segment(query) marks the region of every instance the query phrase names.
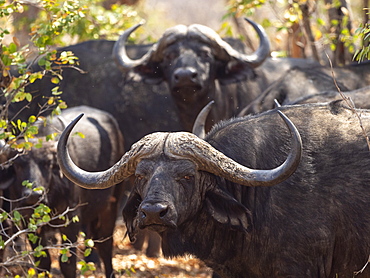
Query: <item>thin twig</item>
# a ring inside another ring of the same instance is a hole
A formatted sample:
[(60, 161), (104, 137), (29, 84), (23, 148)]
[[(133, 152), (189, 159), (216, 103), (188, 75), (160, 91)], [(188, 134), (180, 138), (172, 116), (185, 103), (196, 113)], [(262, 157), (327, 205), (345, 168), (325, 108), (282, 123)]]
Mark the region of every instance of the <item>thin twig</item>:
[(370, 256), (369, 256), (368, 260), (365, 264), (363, 268), (361, 270), (354, 272), (354, 276), (357, 276), (359, 274), (363, 273), (363, 272), (370, 262)]
[(370, 141), (368, 136), (366, 132), (362, 123), (361, 116), (357, 111), (355, 106), (353, 102), (350, 97), (347, 96), (342, 92), (337, 83), (334, 72), (333, 67), (331, 60), (325, 50), (325, 55), (326, 55), (329, 61), (332, 75), (334, 82), (335, 85), (340, 95), (347, 105), (352, 111), (356, 116), (358, 118), (360, 126), (362, 130), (363, 135), (365, 136), (366, 140), (369, 149), (370, 151)]
[[(53, 217), (47, 222), (42, 222), (37, 224), (36, 226), (39, 228), (46, 225), (49, 225), (49, 222), (59, 219), (69, 213), (75, 210), (80, 206), (78, 204), (76, 207), (72, 208), (67, 207), (67, 209), (63, 212)], [(13, 241), (18, 237), (23, 234), (26, 234), (33, 231), (32, 230), (28, 228), (26, 229), (20, 230), (7, 239), (4, 243), (4, 246), (6, 246), (11, 242)], [(68, 220), (64, 224), (60, 226), (60, 227), (70, 224), (71, 222), (72, 221)]]

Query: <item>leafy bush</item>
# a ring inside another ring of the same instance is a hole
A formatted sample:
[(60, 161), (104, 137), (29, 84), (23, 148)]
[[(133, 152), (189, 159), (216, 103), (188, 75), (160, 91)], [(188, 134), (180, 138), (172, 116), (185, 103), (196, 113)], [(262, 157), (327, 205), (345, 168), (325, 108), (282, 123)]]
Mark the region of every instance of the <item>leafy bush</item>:
[[(138, 19), (136, 14), (130, 7), (113, 5), (111, 10), (105, 10), (100, 4), (85, 0), (80, 1), (76, 0), (57, 1), (43, 0), (37, 2), (38, 16), (27, 20), (26, 27), (29, 28), (31, 44), (22, 47), (17, 37), (13, 37), (10, 43), (5, 42), (15, 27), (9, 24), (15, 16), (24, 13), (29, 7), (19, 2), (0, 0), (0, 24), (5, 27), (0, 29), (0, 97), (1, 101), (0, 116), (0, 171), (5, 171), (16, 157), (8, 158), (6, 154), (7, 149), (14, 148), (18, 150), (19, 155), (26, 155), (26, 151), (32, 148), (40, 147), (41, 141), (30, 140), (38, 134), (38, 129), (34, 124), (37, 120), (42, 119), (41, 114), (47, 112), (53, 115), (58, 115), (66, 106), (58, 85), (62, 78), (62, 72), (65, 67), (78, 67), (78, 59), (72, 52), (63, 52), (56, 56), (55, 46), (65, 44), (67, 38), (81, 40), (103, 38), (111, 38)], [(10, 209), (0, 208), (0, 256), (7, 249), (13, 252), (11, 256), (0, 260), (0, 269), (9, 270), (13, 265), (20, 266), (25, 276), (30, 277), (42, 277), (47, 274), (36, 274), (38, 264), (37, 259), (46, 256), (46, 250), (53, 249), (58, 250), (61, 257), (62, 262), (66, 262), (71, 255), (71, 248), (78, 248), (82, 256), (79, 263), (82, 274), (94, 270), (95, 266), (82, 260), (84, 256), (88, 256), (94, 246), (94, 242), (81, 233), (79, 241), (71, 241), (61, 234), (64, 244), (54, 243), (50, 246), (44, 246), (40, 244), (33, 251), (29, 248), (20, 250), (17, 246), (18, 241), (26, 239), (35, 244), (41, 242), (36, 230), (44, 226), (51, 225), (51, 221), (62, 218), (64, 226), (79, 220), (78, 218), (68, 219), (67, 213), (77, 208), (69, 208), (64, 212), (56, 214), (46, 205), (41, 202), (29, 207), (19, 207), (11, 205), (21, 200), (9, 200), (0, 194), (0, 203), (10, 202)], [(31, 116), (25, 121), (20, 120), (15, 113), (10, 119), (9, 108), (14, 103), (26, 100), (30, 103), (33, 98), (32, 94), (25, 91), (25, 87), (39, 79), (43, 78), (46, 74), (51, 75), (51, 81), (56, 85), (52, 90), (52, 95), (36, 114)], [(32, 181), (24, 181), (23, 185), (35, 191), (43, 191), (43, 187), (33, 188)], [(42, 70), (35, 72), (30, 70), (30, 66), (33, 61), (37, 61)], [(25, 218), (23, 212), (25, 209), (33, 212)], [(48, 135), (46, 140), (52, 139), (53, 135)], [(19, 25), (15, 28), (25, 28)]]

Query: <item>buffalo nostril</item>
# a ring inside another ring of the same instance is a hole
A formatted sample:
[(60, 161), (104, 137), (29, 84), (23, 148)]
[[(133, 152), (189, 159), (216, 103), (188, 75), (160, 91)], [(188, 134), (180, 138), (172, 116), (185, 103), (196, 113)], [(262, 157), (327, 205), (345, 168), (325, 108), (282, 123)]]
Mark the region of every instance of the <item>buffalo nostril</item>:
[(163, 217), (167, 214), (168, 210), (168, 206), (167, 208), (160, 212), (160, 217)]
[(198, 74), (195, 68), (180, 68), (174, 71), (174, 80), (177, 82), (181, 82), (192, 81), (192, 82), (196, 81)]
[(150, 203), (146, 203), (141, 206), (141, 211), (142, 217), (146, 219), (146, 221), (156, 223), (161, 221), (161, 218), (165, 217), (169, 210), (168, 206), (164, 204), (160, 203), (153, 203), (155, 204)]

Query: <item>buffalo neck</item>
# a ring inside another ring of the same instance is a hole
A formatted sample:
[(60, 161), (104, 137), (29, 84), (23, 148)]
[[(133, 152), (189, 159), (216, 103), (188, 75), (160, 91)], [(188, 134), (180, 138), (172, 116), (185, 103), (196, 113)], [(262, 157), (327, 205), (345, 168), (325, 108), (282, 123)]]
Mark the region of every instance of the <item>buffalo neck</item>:
[(194, 96), (187, 98), (183, 97), (184, 93), (180, 95), (173, 93), (172, 94), (175, 103), (178, 109), (179, 117), (181, 123), (185, 131), (191, 131), (196, 118), (199, 112), (212, 100), (216, 100), (216, 102), (213, 107), (207, 119), (206, 124), (206, 130), (209, 131), (212, 126), (220, 120), (225, 118), (225, 115), (219, 107), (222, 103), (218, 102), (216, 96), (220, 94), (219, 88), (214, 81), (211, 85), (206, 88), (202, 88), (202, 89), (196, 92), (191, 88), (189, 88), (190, 93)]

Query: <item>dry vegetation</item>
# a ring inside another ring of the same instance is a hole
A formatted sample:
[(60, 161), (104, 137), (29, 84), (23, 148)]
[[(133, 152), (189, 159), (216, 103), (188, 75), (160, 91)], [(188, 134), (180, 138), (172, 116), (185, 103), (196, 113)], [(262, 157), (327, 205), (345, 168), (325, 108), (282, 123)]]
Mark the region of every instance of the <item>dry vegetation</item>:
[[(131, 245), (128, 238), (124, 238), (125, 232), (125, 228), (121, 220), (118, 220), (114, 236), (114, 249), (113, 266), (116, 272), (116, 278), (124, 277), (161, 278), (169, 277), (174, 278), (185, 278), (189, 277), (208, 278), (212, 277), (211, 270), (205, 266), (202, 262), (195, 258), (190, 257), (168, 260), (162, 257), (158, 258), (148, 258), (144, 253), (136, 251)], [(58, 255), (58, 251), (54, 250), (51, 254), (53, 259), (52, 266), (52, 278), (63, 278), (59, 270)], [(85, 273), (85, 275), (81, 275), (79, 270), (78, 278), (104, 278), (103, 269), (98, 269), (91, 273)], [(2, 277), (13, 277), (18, 274), (22, 277), (26, 277), (26, 275), (20, 268), (15, 266), (10, 269), (12, 273), (7, 275), (3, 270), (0, 275)]]

